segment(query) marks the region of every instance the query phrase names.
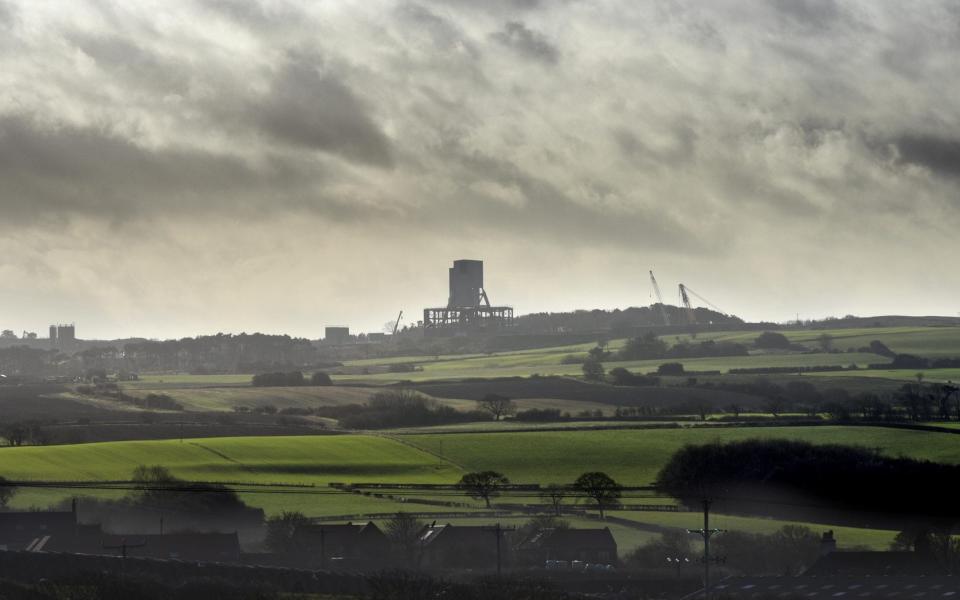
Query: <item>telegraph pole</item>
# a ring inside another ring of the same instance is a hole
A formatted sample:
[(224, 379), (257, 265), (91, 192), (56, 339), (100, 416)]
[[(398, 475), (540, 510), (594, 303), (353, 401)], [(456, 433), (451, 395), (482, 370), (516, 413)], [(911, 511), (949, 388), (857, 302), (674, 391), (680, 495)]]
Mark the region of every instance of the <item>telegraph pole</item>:
[(484, 529), (495, 533), (496, 539), (497, 574), (499, 578), (502, 572), (502, 560), (501, 537), (503, 531), (511, 531), (515, 530), (515, 527), (505, 528), (498, 522), (494, 527), (485, 527)]
[(716, 529), (710, 529), (709, 524), (709, 515), (711, 500), (703, 499), (704, 522), (703, 529), (693, 529), (687, 530), (689, 533), (701, 535), (704, 541), (704, 552), (702, 560), (704, 567), (704, 600), (709, 600), (711, 591), (710, 572), (710, 567), (712, 560), (710, 556), (710, 540), (713, 535), (724, 532), (726, 530)]

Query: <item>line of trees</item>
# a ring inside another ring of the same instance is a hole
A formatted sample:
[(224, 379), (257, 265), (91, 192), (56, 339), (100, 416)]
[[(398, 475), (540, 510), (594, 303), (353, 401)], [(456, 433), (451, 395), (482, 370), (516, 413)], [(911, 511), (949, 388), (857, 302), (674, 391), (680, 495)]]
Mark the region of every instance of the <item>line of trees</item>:
[(754, 439), (734, 442), (688, 445), (677, 451), (659, 472), (656, 483), (658, 489), (679, 499), (690, 507), (698, 506), (704, 498), (713, 498), (718, 507), (757, 514), (775, 514), (783, 511), (786, 502), (798, 502), (816, 511), (863, 511), (893, 515), (914, 515), (960, 519), (960, 509), (952, 495), (943, 493), (945, 483), (960, 478), (960, 466), (886, 456), (873, 449), (835, 444), (823, 445), (785, 439)]
[[(576, 497), (588, 498), (595, 504), (601, 518), (605, 518), (605, 510), (618, 506), (623, 487), (605, 472), (588, 472), (581, 474), (570, 486), (552, 485), (541, 492), (541, 499), (549, 503), (557, 516), (560, 516), (564, 502), (569, 498)], [(464, 474), (457, 485), (471, 497), (484, 502), (487, 508), (491, 508), (491, 500), (499, 496), (510, 483), (509, 478), (498, 471), (488, 470)]]
[(320, 371), (314, 372), (308, 380), (301, 371), (291, 371), (289, 372), (272, 372), (256, 374), (252, 378), (251, 382), (254, 387), (281, 387), (316, 386), (327, 386), (332, 385), (331, 377), (327, 373)]

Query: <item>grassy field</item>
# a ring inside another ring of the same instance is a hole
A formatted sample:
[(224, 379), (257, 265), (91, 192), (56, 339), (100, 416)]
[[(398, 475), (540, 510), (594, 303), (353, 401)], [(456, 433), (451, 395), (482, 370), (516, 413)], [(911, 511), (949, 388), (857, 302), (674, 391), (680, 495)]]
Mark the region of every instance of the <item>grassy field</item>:
[[(437, 356), (419, 355), (364, 359), (345, 362), (341, 373), (334, 373), (334, 379), (340, 383), (366, 383), (379, 384), (403, 381), (420, 381), (540, 375), (581, 375), (580, 364), (562, 364), (567, 357), (583, 357), (594, 344), (590, 343), (496, 353)], [(833, 337), (833, 347), (844, 352), (799, 354), (754, 353), (750, 356), (689, 359), (678, 360), (689, 370), (725, 372), (732, 368), (811, 366), (846, 366), (853, 364), (863, 367), (869, 364), (890, 362), (887, 358), (875, 354), (845, 351), (868, 346), (872, 340), (880, 340), (897, 353), (909, 353), (929, 357), (960, 356), (960, 327), (879, 327), (871, 328), (782, 331), (788, 338), (813, 350), (819, 348), (818, 338), (825, 333)], [(164, 374), (143, 376), (140, 381), (123, 384), (130, 390), (143, 390), (241, 386), (249, 385), (250, 375), (198, 375)], [(684, 335), (667, 335), (662, 338), (672, 345), (682, 341), (732, 341), (750, 345), (760, 332), (755, 331), (702, 332), (694, 339)], [(608, 370), (617, 367), (644, 372), (654, 371), (664, 359), (638, 361), (606, 361), (605, 366)], [(397, 363), (413, 363), (423, 370), (406, 373), (387, 373), (384, 368)], [(878, 378), (903, 379), (905, 373), (878, 371), (868, 374)], [(609, 341), (608, 350), (616, 350), (623, 346), (625, 339)], [(953, 374), (941, 373), (934, 376), (952, 378)]]
[[(833, 348), (845, 351), (841, 353), (788, 354), (758, 354), (747, 357), (681, 359), (688, 370), (727, 370), (731, 368), (786, 366), (846, 366), (852, 363), (862, 367), (872, 363), (885, 363), (888, 359), (871, 353), (845, 352), (848, 348), (856, 349), (867, 346), (873, 340), (880, 340), (896, 352), (916, 354), (929, 357), (960, 356), (960, 327), (888, 327), (870, 328), (782, 331), (788, 338), (811, 349), (819, 349), (818, 338), (826, 333), (833, 338)], [(403, 357), (380, 360), (370, 359), (346, 364), (370, 366), (395, 362), (407, 362), (421, 365), (424, 370), (412, 373), (379, 373), (342, 375), (346, 379), (380, 382), (403, 380), (418, 381), (475, 377), (529, 376), (534, 373), (545, 375), (580, 375), (579, 365), (563, 365), (562, 360), (568, 356), (583, 356), (594, 344), (578, 344), (558, 347), (479, 355), (432, 357)], [(668, 342), (717, 340), (751, 344), (760, 333), (756, 331), (703, 332), (696, 337), (671, 335), (661, 337)], [(655, 369), (663, 360), (648, 361), (608, 362), (604, 365), (609, 369), (620, 366), (633, 370), (647, 371)], [(618, 339), (608, 343), (608, 350), (620, 349), (626, 340)]]
[[(272, 406), (280, 410), (291, 407), (310, 408), (366, 403), (370, 397), (383, 390), (376, 387), (340, 386), (266, 387), (205, 387), (195, 386), (181, 387), (175, 382), (165, 387), (148, 390), (124, 387), (128, 394), (141, 397), (149, 393), (164, 393), (180, 403), (187, 411), (231, 411), (239, 407), (255, 408), (265, 406)], [(606, 414), (612, 413), (613, 409), (607, 404), (585, 400), (566, 399), (522, 398), (514, 401), (517, 410), (552, 408), (576, 414), (586, 410), (591, 411), (600, 410)], [(477, 409), (475, 400), (456, 398), (434, 398), (437, 402), (465, 411)], [(104, 400), (97, 405), (114, 406)]]
[(853, 371), (844, 372), (812, 373), (808, 375), (819, 377), (823, 376), (836, 377), (863, 377), (867, 378), (909, 382), (916, 382), (918, 373), (923, 372), (923, 383), (939, 383), (960, 381), (960, 369), (932, 369), (920, 370), (916, 369), (882, 370), (881, 369), (857, 372)]
[(787, 427), (648, 430), (574, 431), (523, 433), (493, 433), (419, 435), (402, 436), (404, 440), (470, 470), (491, 469), (501, 471), (517, 482), (568, 483), (587, 470), (603, 470), (625, 484), (646, 485), (652, 483), (658, 471), (672, 453), (685, 444), (757, 438), (788, 438), (820, 443), (856, 444), (881, 449), (892, 456), (903, 455), (951, 463), (960, 463), (960, 439), (951, 434), (922, 432), (871, 427), (819, 426), (815, 427)]
[[(719, 514), (712, 514), (710, 526), (725, 530), (764, 534), (770, 534), (788, 524), (808, 527), (817, 532), (827, 528), (821, 524), (756, 517), (747, 517)], [(898, 532), (890, 530), (870, 529), (830, 525), (837, 538), (839, 546), (846, 548), (864, 546), (877, 550), (887, 549)], [(611, 515), (628, 519), (635, 522), (663, 527), (686, 529), (696, 529), (702, 527), (702, 514), (694, 512), (678, 513), (657, 512), (611, 511)]]
[[(604, 470), (626, 485), (646, 485), (653, 481), (657, 472), (672, 453), (684, 444), (743, 439), (755, 437), (803, 439), (816, 443), (847, 443), (879, 448), (891, 455), (905, 455), (952, 463), (960, 462), (960, 439), (951, 434), (868, 427), (819, 426), (801, 427), (479, 433), (382, 436), (374, 435), (220, 438), (210, 439), (97, 443), (67, 446), (0, 448), (0, 474), (9, 479), (78, 480), (120, 480), (128, 478), (132, 470), (140, 464), (163, 464), (179, 477), (191, 480), (313, 484), (323, 486), (330, 482), (393, 482), (454, 483), (465, 470), (499, 469), (517, 483), (568, 483), (587, 470)], [(357, 503), (376, 499), (351, 496), (296, 497), (297, 505), (312, 514), (353, 514)], [(58, 492), (25, 492), (15, 500), (19, 506), (40, 504), (39, 500), (53, 498)], [(264, 495), (255, 502), (271, 511), (287, 508), (288, 496)], [(58, 497), (66, 497), (71, 492), (63, 491)]]
[[(435, 380), (451, 380), (473, 378), (528, 377), (534, 374), (547, 375), (578, 376), (582, 374), (581, 364), (562, 364), (565, 353), (522, 354), (516, 354), (431, 362), (420, 365), (423, 370), (407, 373), (382, 373), (338, 375), (333, 378), (340, 383), (392, 383), (402, 381), (421, 382)], [(814, 353), (810, 354), (760, 354), (748, 356), (720, 357), (668, 360), (663, 359), (632, 361), (607, 361), (603, 364), (608, 371), (619, 366), (637, 372), (654, 372), (663, 362), (681, 362), (688, 371), (726, 371), (735, 368), (814, 366), (847, 366), (854, 363), (863, 368), (872, 363), (884, 363), (890, 360), (874, 354), (860, 353)]]

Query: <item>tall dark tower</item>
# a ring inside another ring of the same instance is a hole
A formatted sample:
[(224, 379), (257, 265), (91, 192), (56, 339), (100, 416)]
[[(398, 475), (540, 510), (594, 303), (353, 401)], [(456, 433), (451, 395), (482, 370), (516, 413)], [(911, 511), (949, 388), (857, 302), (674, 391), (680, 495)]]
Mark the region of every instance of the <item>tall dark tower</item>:
[(462, 259), (454, 261), (453, 266), (449, 270), (449, 293), (448, 308), (474, 308), (480, 305), (483, 289), (483, 261), (477, 260)]

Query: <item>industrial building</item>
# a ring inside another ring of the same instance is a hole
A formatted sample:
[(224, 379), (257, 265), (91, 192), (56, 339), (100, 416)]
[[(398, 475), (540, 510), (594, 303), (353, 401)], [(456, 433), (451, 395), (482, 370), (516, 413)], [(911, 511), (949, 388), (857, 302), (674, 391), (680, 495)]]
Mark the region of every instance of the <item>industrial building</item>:
[(463, 335), (471, 332), (494, 331), (510, 327), (513, 323), (513, 308), (508, 306), (492, 306), (484, 284), (483, 262), (479, 260), (461, 259), (454, 262), (448, 273), (449, 281), (449, 293), (447, 307), (424, 308), (423, 319), (424, 334), (429, 335)]
[(58, 325), (50, 325), (49, 330), (49, 340), (51, 345), (57, 347), (67, 347), (71, 346), (76, 342), (75, 329), (75, 324), (60, 324)]
[(324, 336), (324, 344), (338, 345), (347, 344), (351, 342), (349, 327), (335, 326), (325, 327)]

